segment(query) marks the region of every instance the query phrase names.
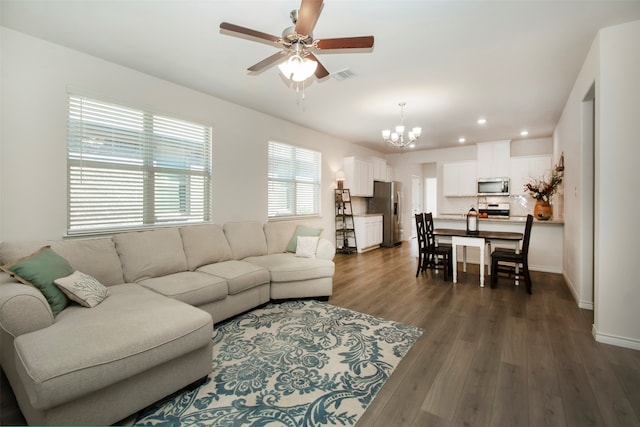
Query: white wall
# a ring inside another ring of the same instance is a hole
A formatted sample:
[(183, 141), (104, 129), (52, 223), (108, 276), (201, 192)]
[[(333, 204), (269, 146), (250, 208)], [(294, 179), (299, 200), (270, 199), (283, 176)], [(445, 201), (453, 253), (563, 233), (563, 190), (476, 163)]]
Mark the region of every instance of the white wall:
[(593, 177), (592, 165), (585, 164), (584, 159), (589, 151), (593, 151), (593, 143), (585, 140), (583, 129), (583, 101), (596, 81), (599, 80), (598, 67), (600, 45), (598, 36), (593, 43), (575, 83), (554, 133), (554, 146), (558, 147), (556, 151), (564, 152), (565, 167), (563, 189), (564, 217), (564, 272), (565, 278), (579, 306), (583, 308), (593, 308), (592, 277), (592, 269), (585, 261), (585, 247), (591, 248), (591, 242), (587, 241), (593, 233), (585, 229), (584, 224), (592, 220), (592, 206), (586, 202), (592, 199), (589, 193), (593, 192), (591, 180), (584, 177)]
[(106, 61), (1, 27), (0, 37), (2, 53), (0, 94), (2, 99), (0, 141), (0, 240), (59, 239), (66, 234), (66, 149), (67, 89), (71, 88), (103, 98), (211, 126), (213, 130), (213, 165), (212, 214), (215, 223), (244, 220), (267, 221), (267, 141), (272, 140), (309, 147), (322, 152), (322, 221), (326, 237), (333, 238), (334, 222), (333, 190), (336, 171), (342, 169), (342, 157), (354, 155), (368, 156), (381, 154), (347, 142), (168, 82)]
[(637, 217), (640, 210), (637, 186), (640, 181), (638, 136), (640, 128), (640, 21), (602, 29), (594, 43), (574, 86), (554, 135), (555, 152), (565, 151), (565, 274), (579, 303), (590, 300), (590, 290), (584, 276), (590, 274), (591, 267), (584, 260), (589, 258), (581, 250), (589, 230), (584, 229), (585, 209), (590, 196), (583, 194), (589, 187), (592, 172), (583, 142), (583, 100), (595, 82), (595, 148), (594, 273), (594, 335), (598, 341), (640, 349), (640, 289), (636, 272), (638, 232)]

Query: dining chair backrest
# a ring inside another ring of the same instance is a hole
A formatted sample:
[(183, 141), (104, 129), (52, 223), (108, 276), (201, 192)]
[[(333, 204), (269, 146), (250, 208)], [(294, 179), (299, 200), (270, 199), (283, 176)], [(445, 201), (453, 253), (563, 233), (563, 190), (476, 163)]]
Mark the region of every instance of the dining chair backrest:
[(418, 240), (419, 248), (425, 248), (427, 245), (427, 236), (425, 220), (423, 213), (415, 213), (416, 227), (416, 231)]
[(434, 229), (433, 216), (431, 212), (429, 212), (424, 214), (427, 246), (435, 246), (435, 240)]
[(530, 214), (527, 217), (524, 234), (522, 247), (521, 250), (524, 259), (527, 259), (528, 252), (530, 240), (531, 231), (534, 217)]

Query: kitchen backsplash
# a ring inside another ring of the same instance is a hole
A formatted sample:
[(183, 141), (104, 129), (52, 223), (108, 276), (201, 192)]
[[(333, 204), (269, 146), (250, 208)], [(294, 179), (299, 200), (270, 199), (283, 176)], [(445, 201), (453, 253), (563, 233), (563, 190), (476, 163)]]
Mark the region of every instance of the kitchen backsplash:
[(510, 216), (525, 216), (529, 213), (533, 212), (534, 201), (528, 197), (522, 196), (498, 196), (494, 197), (445, 197), (443, 205), (439, 209), (439, 214), (458, 214), (462, 215), (467, 213), (470, 209), (472, 205), (477, 211), (479, 203), (510, 203)]

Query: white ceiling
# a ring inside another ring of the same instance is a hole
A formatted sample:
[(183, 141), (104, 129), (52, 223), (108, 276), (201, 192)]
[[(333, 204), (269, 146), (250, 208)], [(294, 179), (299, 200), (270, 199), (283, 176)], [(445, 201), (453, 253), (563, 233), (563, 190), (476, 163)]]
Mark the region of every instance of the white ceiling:
[[(39, 37), (241, 105), (384, 152), (398, 151), (381, 141), (380, 130), (397, 125), (400, 117), (399, 101), (405, 101), (405, 125), (423, 127), (423, 135), (415, 150), (459, 145), (458, 138), (464, 135), (468, 143), (502, 139), (519, 139), (521, 129), (529, 130), (529, 138), (550, 137), (589, 48), (599, 28), (640, 19), (640, 1), (513, 1), (326, 0), (313, 34), (315, 39), (371, 35), (375, 37), (374, 49), (364, 52), (319, 53), (318, 58), (331, 73), (349, 69), (356, 77), (340, 81), (332, 77), (306, 84), (304, 101), (280, 76), (276, 66), (256, 75), (245, 69), (276, 52), (278, 48), (253, 40), (221, 34), (219, 24), (224, 21), (278, 36), (290, 24), (289, 13), (300, 6), (300, 0), (140, 0), (136, 1), (0, 0), (0, 21), (3, 26)], [(489, 121), (482, 127), (475, 122), (481, 115)]]

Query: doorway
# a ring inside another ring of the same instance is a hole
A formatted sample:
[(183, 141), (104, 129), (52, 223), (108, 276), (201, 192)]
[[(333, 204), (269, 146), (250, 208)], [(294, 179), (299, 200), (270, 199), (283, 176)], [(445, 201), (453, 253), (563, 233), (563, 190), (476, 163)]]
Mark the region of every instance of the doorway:
[[(412, 213), (412, 218), (413, 220), (415, 214), (422, 212), (422, 200), (421, 196), (422, 190), (421, 181), (421, 177), (417, 175), (412, 175)], [(415, 239), (417, 236), (416, 223), (412, 220), (411, 223), (411, 239)]]

